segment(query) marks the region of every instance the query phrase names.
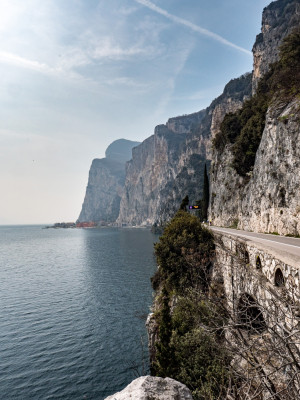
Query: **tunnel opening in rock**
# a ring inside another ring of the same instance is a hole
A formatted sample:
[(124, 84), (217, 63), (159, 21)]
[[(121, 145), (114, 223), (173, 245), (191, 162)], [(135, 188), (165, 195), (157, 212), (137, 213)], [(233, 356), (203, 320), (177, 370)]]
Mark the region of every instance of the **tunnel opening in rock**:
[(244, 330), (251, 332), (261, 332), (265, 330), (266, 326), (265, 320), (261, 309), (254, 298), (250, 295), (248, 293), (244, 293), (239, 299), (238, 308), (238, 319), (239, 327)]
[(275, 273), (275, 286), (279, 287), (283, 287), (285, 282), (284, 279), (283, 273), (282, 272), (280, 268), (277, 268), (277, 269)]
[(247, 250), (246, 250), (244, 254), (244, 259), (246, 264), (249, 264), (250, 262), (249, 254)]
[(261, 260), (259, 256), (257, 256), (256, 261), (256, 268), (260, 270), (262, 267)]

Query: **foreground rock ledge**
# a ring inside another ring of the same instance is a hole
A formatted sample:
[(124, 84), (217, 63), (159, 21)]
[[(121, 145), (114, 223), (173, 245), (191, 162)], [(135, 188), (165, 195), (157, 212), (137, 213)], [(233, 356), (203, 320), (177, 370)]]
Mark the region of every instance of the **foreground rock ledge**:
[(173, 400), (193, 400), (190, 390), (183, 384), (173, 379), (169, 378), (163, 378), (148, 376), (144, 376), (137, 379), (132, 382), (124, 389), (120, 392), (106, 398), (105, 400)]

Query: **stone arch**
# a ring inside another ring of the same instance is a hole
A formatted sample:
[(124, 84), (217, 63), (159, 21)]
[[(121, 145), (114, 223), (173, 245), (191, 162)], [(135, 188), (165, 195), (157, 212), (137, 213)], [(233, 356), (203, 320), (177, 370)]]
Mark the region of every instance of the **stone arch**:
[(252, 296), (247, 293), (245, 293), (240, 296), (238, 304), (237, 312), (238, 322), (241, 328), (250, 332), (252, 331), (257, 332), (261, 332), (265, 330), (266, 326), (265, 320), (262, 311), (260, 307), (256, 301)]
[(274, 280), (275, 286), (279, 287), (283, 287), (285, 283), (284, 277), (282, 272), (281, 268), (278, 267), (275, 272)]
[(245, 250), (244, 257), (245, 262), (246, 264), (250, 264), (250, 261), (249, 254), (247, 250)]
[(262, 265), (261, 260), (259, 254), (256, 258), (256, 269), (260, 270), (262, 269)]

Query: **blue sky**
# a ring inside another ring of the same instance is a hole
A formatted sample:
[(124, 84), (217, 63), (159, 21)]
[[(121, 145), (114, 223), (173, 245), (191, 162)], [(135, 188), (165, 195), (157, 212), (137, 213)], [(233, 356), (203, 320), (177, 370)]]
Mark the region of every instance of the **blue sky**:
[(81, 209), (88, 177), (88, 171), (93, 158), (102, 158), (109, 143), (119, 138), (141, 141), (152, 134), (155, 126), (166, 121), (170, 117), (197, 111), (209, 105), (212, 100), (220, 94), (227, 81), (253, 69), (251, 50), (256, 36), (260, 31), (262, 9), (270, 3), (264, 0), (97, 0), (3, 0), (0, 4), (0, 121), (0, 170), (2, 189), (0, 204), (0, 223), (45, 223), (76, 220)]

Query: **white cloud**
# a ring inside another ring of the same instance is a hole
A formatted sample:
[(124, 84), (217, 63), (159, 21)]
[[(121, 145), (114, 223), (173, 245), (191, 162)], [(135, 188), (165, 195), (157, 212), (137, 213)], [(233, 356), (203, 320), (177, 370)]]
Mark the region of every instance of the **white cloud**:
[(104, 37), (98, 41), (97, 45), (90, 51), (90, 55), (95, 59), (104, 59), (123, 60), (141, 54), (145, 54), (145, 50), (137, 45), (130, 47), (126, 48), (112, 42), (112, 39), (108, 37)]
[(55, 70), (51, 68), (47, 65), (43, 63), (42, 63), (19, 56), (18, 55), (2, 51), (0, 51), (0, 62), (15, 66), (33, 70), (41, 73), (50, 74), (54, 74)]
[(135, 80), (129, 77), (116, 77), (118, 78), (111, 79), (106, 81), (106, 84), (114, 86), (117, 85), (125, 86), (137, 89), (143, 90), (143, 91), (148, 89), (153, 85), (146, 83), (138, 82)]
[(74, 61), (69, 59), (68, 62), (63, 62), (59, 65), (53, 67), (41, 62), (22, 57), (16, 54), (0, 51), (0, 64), (6, 64), (11, 65), (16, 67), (30, 70), (48, 76), (59, 78), (68, 81), (85, 82), (85, 83), (89, 82), (93, 83), (91, 79), (86, 79), (81, 75), (71, 70), (75, 65), (77, 66), (82, 64), (78, 62), (78, 58), (75, 63)]
[(165, 10), (157, 6), (148, 0), (133, 0), (146, 7), (176, 23), (187, 27), (193, 31), (201, 34), (211, 38), (227, 46), (234, 48), (239, 51), (247, 54), (252, 56), (252, 53), (248, 50), (241, 47), (231, 42), (219, 35), (206, 29), (201, 27), (186, 20), (169, 13)]

